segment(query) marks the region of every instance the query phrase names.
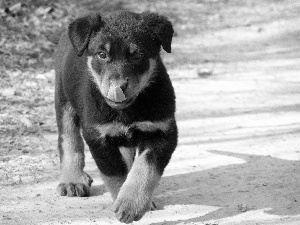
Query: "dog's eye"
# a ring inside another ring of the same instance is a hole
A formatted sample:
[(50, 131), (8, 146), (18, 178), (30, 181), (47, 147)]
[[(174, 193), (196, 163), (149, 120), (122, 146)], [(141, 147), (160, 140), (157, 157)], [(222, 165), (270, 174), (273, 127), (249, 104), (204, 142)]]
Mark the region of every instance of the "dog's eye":
[(103, 51), (102, 51), (98, 53), (98, 57), (101, 59), (106, 59), (107, 58), (107, 54)]
[(140, 52), (138, 52), (134, 54), (133, 57), (134, 60), (141, 60), (139, 59), (143, 58), (144, 54)]

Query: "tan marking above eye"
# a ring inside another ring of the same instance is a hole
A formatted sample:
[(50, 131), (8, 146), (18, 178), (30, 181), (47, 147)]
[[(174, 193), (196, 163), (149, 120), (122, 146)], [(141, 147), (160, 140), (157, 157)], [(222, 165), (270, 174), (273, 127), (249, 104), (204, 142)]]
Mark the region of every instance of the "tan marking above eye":
[(129, 53), (133, 55), (136, 51), (137, 53), (138, 48), (139, 47), (135, 44), (131, 43), (129, 46)]
[(129, 46), (129, 50), (130, 56), (133, 60), (138, 60), (142, 58), (143, 58), (144, 54), (143, 51), (140, 50), (136, 44), (131, 43)]
[(108, 52), (110, 52), (111, 48), (111, 44), (112, 43), (108, 42), (104, 45), (105, 50)]

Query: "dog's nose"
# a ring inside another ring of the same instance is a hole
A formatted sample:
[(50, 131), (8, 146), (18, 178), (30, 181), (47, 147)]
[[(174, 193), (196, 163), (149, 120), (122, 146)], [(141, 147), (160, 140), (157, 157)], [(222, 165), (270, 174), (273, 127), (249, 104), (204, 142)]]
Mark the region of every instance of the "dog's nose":
[(128, 78), (124, 79), (122, 79), (118, 81), (118, 85), (122, 90), (124, 92), (128, 86)]

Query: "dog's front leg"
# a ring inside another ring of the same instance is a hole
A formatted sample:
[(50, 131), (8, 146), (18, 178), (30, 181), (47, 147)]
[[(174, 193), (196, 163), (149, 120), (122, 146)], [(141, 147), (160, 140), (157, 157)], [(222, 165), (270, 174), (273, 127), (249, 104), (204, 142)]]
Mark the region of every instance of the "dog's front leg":
[(126, 135), (127, 129), (123, 125), (111, 123), (112, 124), (100, 125), (94, 125), (86, 126), (83, 131), (84, 136), (86, 141), (89, 146), (94, 159), (100, 171), (100, 174), (107, 190), (111, 193), (113, 200), (115, 200), (118, 194), (121, 187), (126, 179), (127, 174), (130, 168), (133, 161), (134, 155), (134, 149), (129, 147), (119, 147), (127, 144)]
[(142, 216), (154, 206), (152, 199), (154, 191), (157, 186), (165, 168), (166, 167), (177, 144), (177, 127), (174, 120), (170, 119), (159, 123), (147, 122), (137, 122), (130, 127), (129, 132), (132, 132), (132, 139), (136, 141), (138, 148), (139, 155), (135, 159), (131, 168), (114, 204), (113, 208), (119, 221), (126, 223), (130, 223), (133, 221), (137, 221), (142, 218)]
[(120, 151), (118, 147), (111, 145), (104, 145), (100, 146), (96, 147), (90, 147), (91, 152), (96, 163), (100, 171), (100, 174), (106, 188), (110, 193), (113, 200), (116, 199), (120, 189), (126, 179), (126, 177), (128, 170), (127, 166)]
[[(150, 148), (146, 148), (135, 160), (129, 173), (126, 180), (121, 188), (117, 198), (113, 206), (114, 211), (118, 220), (125, 223), (130, 223), (139, 220), (145, 213), (151, 209), (152, 203), (152, 196), (154, 191), (157, 186), (161, 176), (156, 166), (155, 155)], [(150, 160), (149, 161), (149, 157), (153, 159), (154, 161)]]
[(72, 106), (68, 103), (64, 104), (66, 105), (61, 105), (56, 109), (57, 115), (58, 130), (59, 134), (58, 143), (58, 147), (60, 155), (61, 170), (60, 179), (60, 183), (57, 188), (58, 193), (63, 196), (80, 196), (89, 196), (90, 192), (90, 188), (92, 181), (91, 177), (86, 173), (83, 170), (85, 164), (84, 159), (84, 145), (83, 140), (80, 133), (79, 120)]

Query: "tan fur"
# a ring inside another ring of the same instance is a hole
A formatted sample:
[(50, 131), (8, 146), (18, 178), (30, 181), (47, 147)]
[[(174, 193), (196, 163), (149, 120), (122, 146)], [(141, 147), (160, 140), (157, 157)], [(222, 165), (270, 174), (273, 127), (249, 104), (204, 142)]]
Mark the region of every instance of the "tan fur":
[(97, 125), (95, 127), (97, 132), (98, 130), (99, 134), (99, 137), (103, 138), (107, 135), (114, 136), (118, 134), (115, 132), (121, 131), (125, 133), (129, 132), (128, 131), (128, 127), (125, 126), (119, 123), (111, 123), (113, 124), (109, 124)]
[(173, 120), (171, 119), (167, 119), (164, 121), (152, 122), (155, 126), (156, 127), (164, 132), (168, 131), (170, 127), (170, 122)]
[(126, 164), (126, 165), (129, 172), (131, 168), (134, 161), (134, 159), (136, 152), (137, 152), (135, 148), (128, 148), (121, 146), (120, 145), (119, 150), (122, 156), (124, 161)]
[(126, 176), (122, 177), (111, 176), (107, 176), (100, 172), (101, 177), (108, 192), (110, 192), (112, 199), (114, 200), (116, 199), (120, 189), (126, 179)]
[(151, 209), (151, 206), (153, 193), (158, 184), (161, 177), (154, 166), (147, 163), (146, 158), (146, 154), (151, 150), (146, 150), (136, 158), (126, 180), (121, 188), (117, 198), (114, 204), (114, 210), (116, 214), (117, 218), (122, 218), (122, 212), (126, 211), (131, 219), (127, 219), (130, 221), (142, 217), (145, 213)]
[(137, 122), (133, 124), (140, 129), (140, 130), (145, 131), (149, 130), (150, 127), (155, 128), (164, 132), (168, 131), (170, 126), (170, 124), (172, 121), (172, 119), (167, 119), (163, 121), (156, 121), (150, 122), (152, 121), (147, 121)]
[[(101, 173), (101, 177), (104, 182), (106, 188), (110, 193), (112, 197), (113, 200), (115, 200), (122, 186), (126, 179), (126, 176), (122, 177), (113, 177), (107, 176)], [(120, 152), (122, 155), (123, 159), (126, 164), (128, 171), (130, 170), (134, 160), (135, 151), (136, 152), (134, 148), (131, 148), (119, 147)]]
[(73, 109), (69, 103), (64, 108), (62, 123), (63, 124), (62, 135), (62, 140), (63, 156), (61, 164), (61, 169), (60, 182), (63, 183), (73, 182), (80, 183), (86, 183), (86, 177), (83, 170), (85, 164), (84, 159), (85, 158), (84, 153), (84, 145), (83, 140), (81, 136), (79, 128), (75, 126), (73, 120), (75, 113)]
[[(115, 132), (120, 132), (127, 133), (129, 128), (129, 127), (123, 125), (123, 124), (115, 122), (115, 123), (104, 124), (95, 126), (96, 129), (99, 133), (100, 137), (104, 138), (106, 134), (113, 136), (118, 134)], [(143, 131), (147, 131), (148, 129), (148, 127), (153, 127), (162, 131), (165, 132), (169, 129), (170, 124), (172, 121), (171, 119), (167, 119), (164, 121), (156, 121), (152, 122), (148, 121), (138, 122), (134, 123), (134, 125)]]
[(154, 73), (154, 71), (156, 67), (156, 60), (150, 58), (149, 61), (150, 66), (149, 67), (148, 71), (147, 71), (141, 76), (141, 80), (139, 81), (139, 85), (135, 87), (134, 88), (133, 92), (137, 95), (139, 93), (144, 89), (151, 83), (150, 79)]
[(106, 94), (102, 92), (101, 91), (101, 86), (102, 86), (101, 84), (102, 82), (99, 75), (94, 69), (92, 66), (92, 62), (93, 58), (92, 56), (88, 56), (87, 59), (87, 64), (89, 72), (90, 72), (91, 78), (93, 81), (97, 86), (101, 93), (105, 96), (106, 96), (107, 92)]
[(156, 169), (153, 165), (149, 165), (149, 164), (146, 160), (146, 154), (151, 150), (144, 150), (143, 153), (136, 158), (129, 173), (128, 172), (127, 178), (124, 184), (124, 188), (122, 186), (122, 189), (126, 189), (129, 187), (135, 189), (135, 191), (138, 191), (138, 194), (147, 196), (151, 198), (154, 190), (158, 184), (159, 181), (161, 176), (158, 173)]

